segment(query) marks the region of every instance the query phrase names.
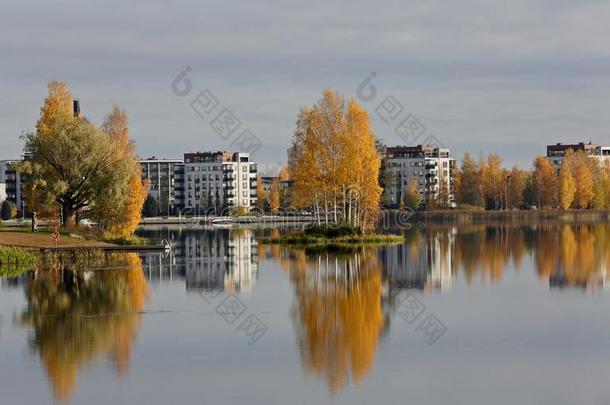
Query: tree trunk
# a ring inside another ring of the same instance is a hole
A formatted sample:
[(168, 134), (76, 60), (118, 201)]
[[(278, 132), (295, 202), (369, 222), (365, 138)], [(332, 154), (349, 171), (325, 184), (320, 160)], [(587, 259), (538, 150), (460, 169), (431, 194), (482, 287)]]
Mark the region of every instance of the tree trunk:
[(328, 225), (328, 203), (327, 194), (325, 190), (324, 195), (324, 199), (325, 217), (325, 224)]
[(69, 227), (70, 225), (73, 214), (73, 210), (68, 206), (66, 205), (62, 205), (62, 223), (63, 227)]
[(333, 204), (334, 205), (333, 210), (333, 219), (336, 224), (337, 222), (337, 192), (335, 189), (333, 192), (334, 195), (333, 196), (334, 199)]

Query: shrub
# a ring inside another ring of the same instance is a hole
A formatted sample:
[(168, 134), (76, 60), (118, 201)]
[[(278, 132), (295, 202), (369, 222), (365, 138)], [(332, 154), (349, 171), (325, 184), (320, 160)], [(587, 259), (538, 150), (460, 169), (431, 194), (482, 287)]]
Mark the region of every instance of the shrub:
[(158, 215), (159, 213), (159, 207), (157, 201), (152, 195), (148, 195), (144, 203), (142, 211), (142, 215), (145, 217), (154, 217)]
[(458, 210), (471, 211), (484, 211), (484, 207), (474, 205), (464, 204), (459, 204), (457, 208)]
[(231, 210), (231, 216), (234, 217), (247, 216), (248, 214), (248, 212), (246, 208), (238, 205), (239, 206), (232, 207)]
[(7, 200), (4, 200), (1, 207), (0, 212), (0, 216), (2, 220), (9, 220), (15, 217), (17, 212), (16, 206), (11, 202)]
[(357, 235), (362, 233), (361, 229), (347, 223), (338, 223), (336, 224), (328, 224), (330, 225), (323, 224), (319, 225), (315, 224), (311, 224), (305, 228), (305, 235), (312, 236), (332, 238), (340, 237), (345, 236)]

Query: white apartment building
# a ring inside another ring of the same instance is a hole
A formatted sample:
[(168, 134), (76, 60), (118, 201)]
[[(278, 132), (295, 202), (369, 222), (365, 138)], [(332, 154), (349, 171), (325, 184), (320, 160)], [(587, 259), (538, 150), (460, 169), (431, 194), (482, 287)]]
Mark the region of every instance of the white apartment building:
[(416, 146), (399, 146), (386, 148), (386, 152), (384, 160), (384, 169), (392, 174), (392, 181), (385, 191), (388, 196), (388, 201), (390, 205), (398, 206), (402, 197), (406, 192), (410, 179), (415, 179), (422, 202), (432, 198), (437, 198), (444, 182), (449, 195), (448, 205), (454, 208), (455, 204), (452, 176), (452, 171), (455, 166), (455, 159), (451, 156), (448, 148), (435, 148), (428, 145), (420, 145)]
[(610, 164), (610, 146), (601, 146), (596, 144), (581, 142), (577, 144), (567, 144), (557, 143), (553, 145), (547, 145), (547, 157), (551, 160), (557, 171), (559, 171), (563, 162), (563, 159), (567, 150), (573, 150), (574, 152), (583, 151), (590, 157), (598, 161), (600, 165)]
[(26, 209), (27, 205), (25, 199), (24, 191), (25, 185), (25, 175), (14, 168), (14, 165), (20, 163), (22, 160), (0, 160), (0, 183), (4, 184), (4, 198), (0, 190), (0, 201), (6, 199), (14, 203), (18, 210)]
[(194, 210), (204, 210), (212, 208), (220, 209), (239, 206), (244, 207), (248, 212), (256, 203), (256, 191), (257, 165), (250, 158), (249, 153), (233, 152), (199, 152), (195, 153), (185, 153), (184, 158), (184, 201), (185, 207)]
[(149, 194), (157, 201), (160, 213), (166, 215), (171, 214), (175, 214), (184, 208), (184, 163), (182, 159), (163, 159), (155, 157), (140, 160), (142, 179), (148, 180)]

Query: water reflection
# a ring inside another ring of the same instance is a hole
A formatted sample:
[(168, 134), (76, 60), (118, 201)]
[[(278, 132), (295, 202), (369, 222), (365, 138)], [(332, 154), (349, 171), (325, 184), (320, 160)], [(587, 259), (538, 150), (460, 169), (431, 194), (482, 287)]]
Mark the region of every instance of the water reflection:
[(374, 252), (366, 251), (350, 255), (337, 255), (323, 254), (306, 258), (301, 256), (298, 261), (303, 265), (291, 267), (290, 278), (294, 288), (294, 304), (292, 310), (292, 316), (296, 325), (299, 347), (304, 368), (309, 373), (325, 379), (331, 392), (335, 393), (339, 391), (352, 379), (358, 383), (368, 374), (373, 366), (376, 349), (384, 327), (384, 317), (381, 304), (382, 288), (381, 264)]
[(169, 254), (163, 253), (148, 253), (143, 256), (145, 272), (149, 278), (157, 281), (177, 277), (186, 279), (186, 290), (227, 291), (250, 291), (254, 285), (258, 274), (257, 243), (253, 231), (249, 229), (221, 229), (163, 228), (165, 229), (144, 231), (140, 234), (157, 240), (164, 239), (171, 240), (172, 250)]
[(451, 288), (461, 273), (469, 286), (476, 279), (495, 283), (500, 281), (508, 268), (519, 272), (527, 256), (541, 279), (546, 280), (551, 288), (596, 288), (604, 285), (610, 260), (610, 227), (606, 225), (581, 225), (550, 224), (523, 227), (495, 226), (430, 227), (423, 232), (411, 230), (405, 232), (406, 242), (399, 246), (365, 249), (349, 253), (318, 253), (276, 246), (259, 246), (258, 257), (274, 260), (289, 273), (294, 290), (294, 302), (291, 314), (295, 324), (302, 364), (306, 372), (325, 380), (331, 393), (337, 393), (347, 386), (350, 381), (359, 382), (371, 371), (379, 340), (388, 331), (403, 295), (409, 291), (444, 291)]
[(36, 270), (25, 277), (24, 288), (27, 306), (15, 322), (29, 329), (28, 343), (31, 350), (39, 356), (56, 400), (67, 400), (76, 388), (79, 369), (91, 364), (101, 356), (106, 356), (111, 361), (118, 377), (125, 375), (129, 366), (132, 346), (142, 321), (141, 311), (148, 293), (148, 285), (143, 273), (139, 256), (135, 254), (114, 255), (112, 259), (114, 266), (125, 268), (121, 270), (88, 271), (76, 270), (67, 265), (45, 270)]
[[(142, 312), (149, 284), (175, 280), (184, 283), (186, 290), (249, 291), (255, 288), (260, 265), (267, 262), (267, 269), (282, 268), (288, 273), (293, 295), (291, 309), (282, 301), (277, 306), (288, 313), (297, 338), (300, 361), (305, 372), (325, 381), (330, 392), (338, 393), (350, 384), (360, 382), (372, 372), (379, 344), (396, 318), (399, 298), (409, 292), (425, 293), (446, 291), (457, 286), (500, 283), (507, 272), (522, 271), (532, 274), (551, 288), (596, 289), (605, 287), (610, 259), (610, 226), (602, 224), (572, 225), (554, 223), (531, 226), (430, 226), (423, 231), (413, 230), (405, 231), (406, 241), (403, 245), (366, 249), (354, 252), (306, 252), (302, 250), (256, 244), (256, 237), (261, 231), (246, 229), (223, 229), (215, 230), (168, 228), (146, 231), (141, 234), (157, 239), (170, 239), (174, 249), (169, 253), (146, 253), (141, 258), (134, 254), (116, 256), (117, 263), (108, 267), (128, 267), (128, 270), (80, 270), (66, 263), (45, 271), (35, 271), (14, 280), (0, 280), (1, 285), (25, 290), (26, 307), (16, 316), (16, 323), (29, 330), (29, 348), (39, 356), (56, 399), (67, 400), (76, 388), (79, 370), (103, 357), (110, 359), (117, 375), (124, 375), (129, 367), (132, 346), (142, 322)], [(263, 232), (279, 234), (278, 229)]]

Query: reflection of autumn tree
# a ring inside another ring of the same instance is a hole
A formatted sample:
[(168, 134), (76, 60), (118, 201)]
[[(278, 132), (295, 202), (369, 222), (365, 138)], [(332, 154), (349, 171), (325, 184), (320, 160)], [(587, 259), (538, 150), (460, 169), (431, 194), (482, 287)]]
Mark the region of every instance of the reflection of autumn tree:
[(291, 278), (295, 288), (296, 301), (293, 313), (297, 327), (302, 359), (307, 372), (315, 374), (326, 379), (330, 390), (336, 393), (347, 384), (351, 378), (359, 383), (372, 367), (375, 353), (384, 323), (384, 318), (381, 304), (382, 284), (380, 263), (377, 258), (375, 252), (360, 252), (340, 257), (336, 255), (324, 254), (317, 255), (313, 258), (309, 257), (305, 267), (291, 269)]
[(141, 311), (149, 290), (143, 272), (140, 258), (136, 254), (114, 255), (115, 266), (127, 267), (122, 270), (83, 271), (57, 267), (47, 271), (36, 271), (24, 288), (28, 304), (19, 321), (30, 328), (30, 347), (38, 352), (57, 401), (68, 399), (76, 387), (79, 368), (92, 362), (101, 355), (106, 354), (115, 365), (117, 375), (122, 376), (127, 372), (131, 354), (131, 346), (141, 322)]
[[(523, 227), (493, 226), (461, 227), (455, 239), (454, 266), (462, 268), (467, 281), (471, 282), (478, 272), (482, 279), (498, 280), (511, 258), (518, 270), (525, 252), (531, 251), (535, 267), (540, 278), (551, 281), (552, 285), (589, 286), (604, 277), (610, 262), (610, 227), (604, 224), (587, 225), (561, 224), (554, 223)], [(443, 232), (442, 228), (436, 232)]]
[(524, 250), (515, 245), (513, 237), (514, 229), (506, 227), (481, 227), (470, 227), (461, 229), (455, 239), (455, 261), (456, 265), (461, 264), (467, 281), (470, 283), (478, 272), (482, 280), (488, 279), (495, 281), (501, 279), (503, 271), (512, 255), (515, 262), (520, 261)]

